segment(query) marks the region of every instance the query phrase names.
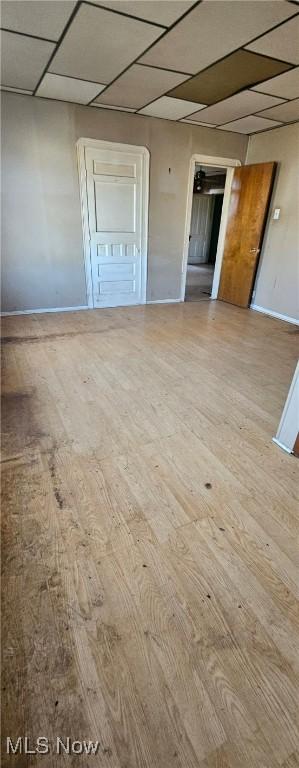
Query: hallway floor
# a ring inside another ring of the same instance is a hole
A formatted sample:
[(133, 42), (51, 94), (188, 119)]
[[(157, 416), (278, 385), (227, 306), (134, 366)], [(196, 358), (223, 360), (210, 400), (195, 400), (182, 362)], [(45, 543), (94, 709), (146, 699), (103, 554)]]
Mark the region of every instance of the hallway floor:
[(194, 265), (188, 264), (187, 271), (185, 297), (185, 301), (197, 301), (207, 299), (209, 299), (212, 288), (214, 271), (214, 265), (208, 264)]
[[(64, 765), (103, 768), (285, 768), (298, 765), (298, 550), (297, 461), (272, 443), (296, 363), (297, 343), (292, 325), (215, 301), (13, 317), (3, 319), (3, 504), (2, 567), (3, 615), (2, 736), (16, 740), (20, 734), (48, 736), (52, 751), (46, 756), (7, 755), (1, 765), (17, 768), (43, 763), (48, 768)], [(55, 737), (100, 741), (97, 756), (54, 754)]]

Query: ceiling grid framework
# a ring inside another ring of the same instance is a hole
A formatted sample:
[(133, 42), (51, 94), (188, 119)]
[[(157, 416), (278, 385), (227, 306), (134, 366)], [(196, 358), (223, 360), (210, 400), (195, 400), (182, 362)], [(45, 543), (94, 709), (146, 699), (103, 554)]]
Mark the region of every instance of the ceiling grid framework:
[(251, 134), (299, 121), (299, 7), (290, 0), (147, 0), (78, 0), (3, 0), (1, 4), (2, 71), (1, 89), (27, 96), (65, 101), (97, 108), (115, 110), (234, 132)]

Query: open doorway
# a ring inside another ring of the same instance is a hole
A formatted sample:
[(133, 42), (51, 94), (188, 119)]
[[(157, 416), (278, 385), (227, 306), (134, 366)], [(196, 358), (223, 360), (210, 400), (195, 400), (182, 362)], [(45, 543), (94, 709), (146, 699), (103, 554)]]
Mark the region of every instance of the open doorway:
[(220, 227), (226, 178), (226, 168), (215, 167), (196, 163), (194, 175), (191, 217), (186, 276), (184, 301), (197, 301), (206, 300), (211, 297)]

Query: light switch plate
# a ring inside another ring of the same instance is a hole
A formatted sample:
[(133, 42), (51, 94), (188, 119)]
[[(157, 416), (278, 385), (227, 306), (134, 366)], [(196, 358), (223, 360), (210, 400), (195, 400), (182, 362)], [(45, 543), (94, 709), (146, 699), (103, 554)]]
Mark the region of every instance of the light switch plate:
[(274, 211), (273, 220), (278, 220), (280, 217), (280, 210), (282, 209), (278, 208), (275, 208)]

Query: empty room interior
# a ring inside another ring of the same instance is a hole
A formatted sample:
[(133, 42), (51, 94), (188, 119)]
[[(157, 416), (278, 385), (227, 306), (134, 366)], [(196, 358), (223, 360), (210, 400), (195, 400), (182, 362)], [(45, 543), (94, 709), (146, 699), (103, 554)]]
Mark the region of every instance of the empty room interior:
[(299, 244), (299, 4), (292, 0), (3, 0), (1, 4), (1, 199), (2, 487), (2, 765), (6, 768), (78, 766), (102, 768), (299, 768), (298, 535), (299, 380), (298, 352)]

